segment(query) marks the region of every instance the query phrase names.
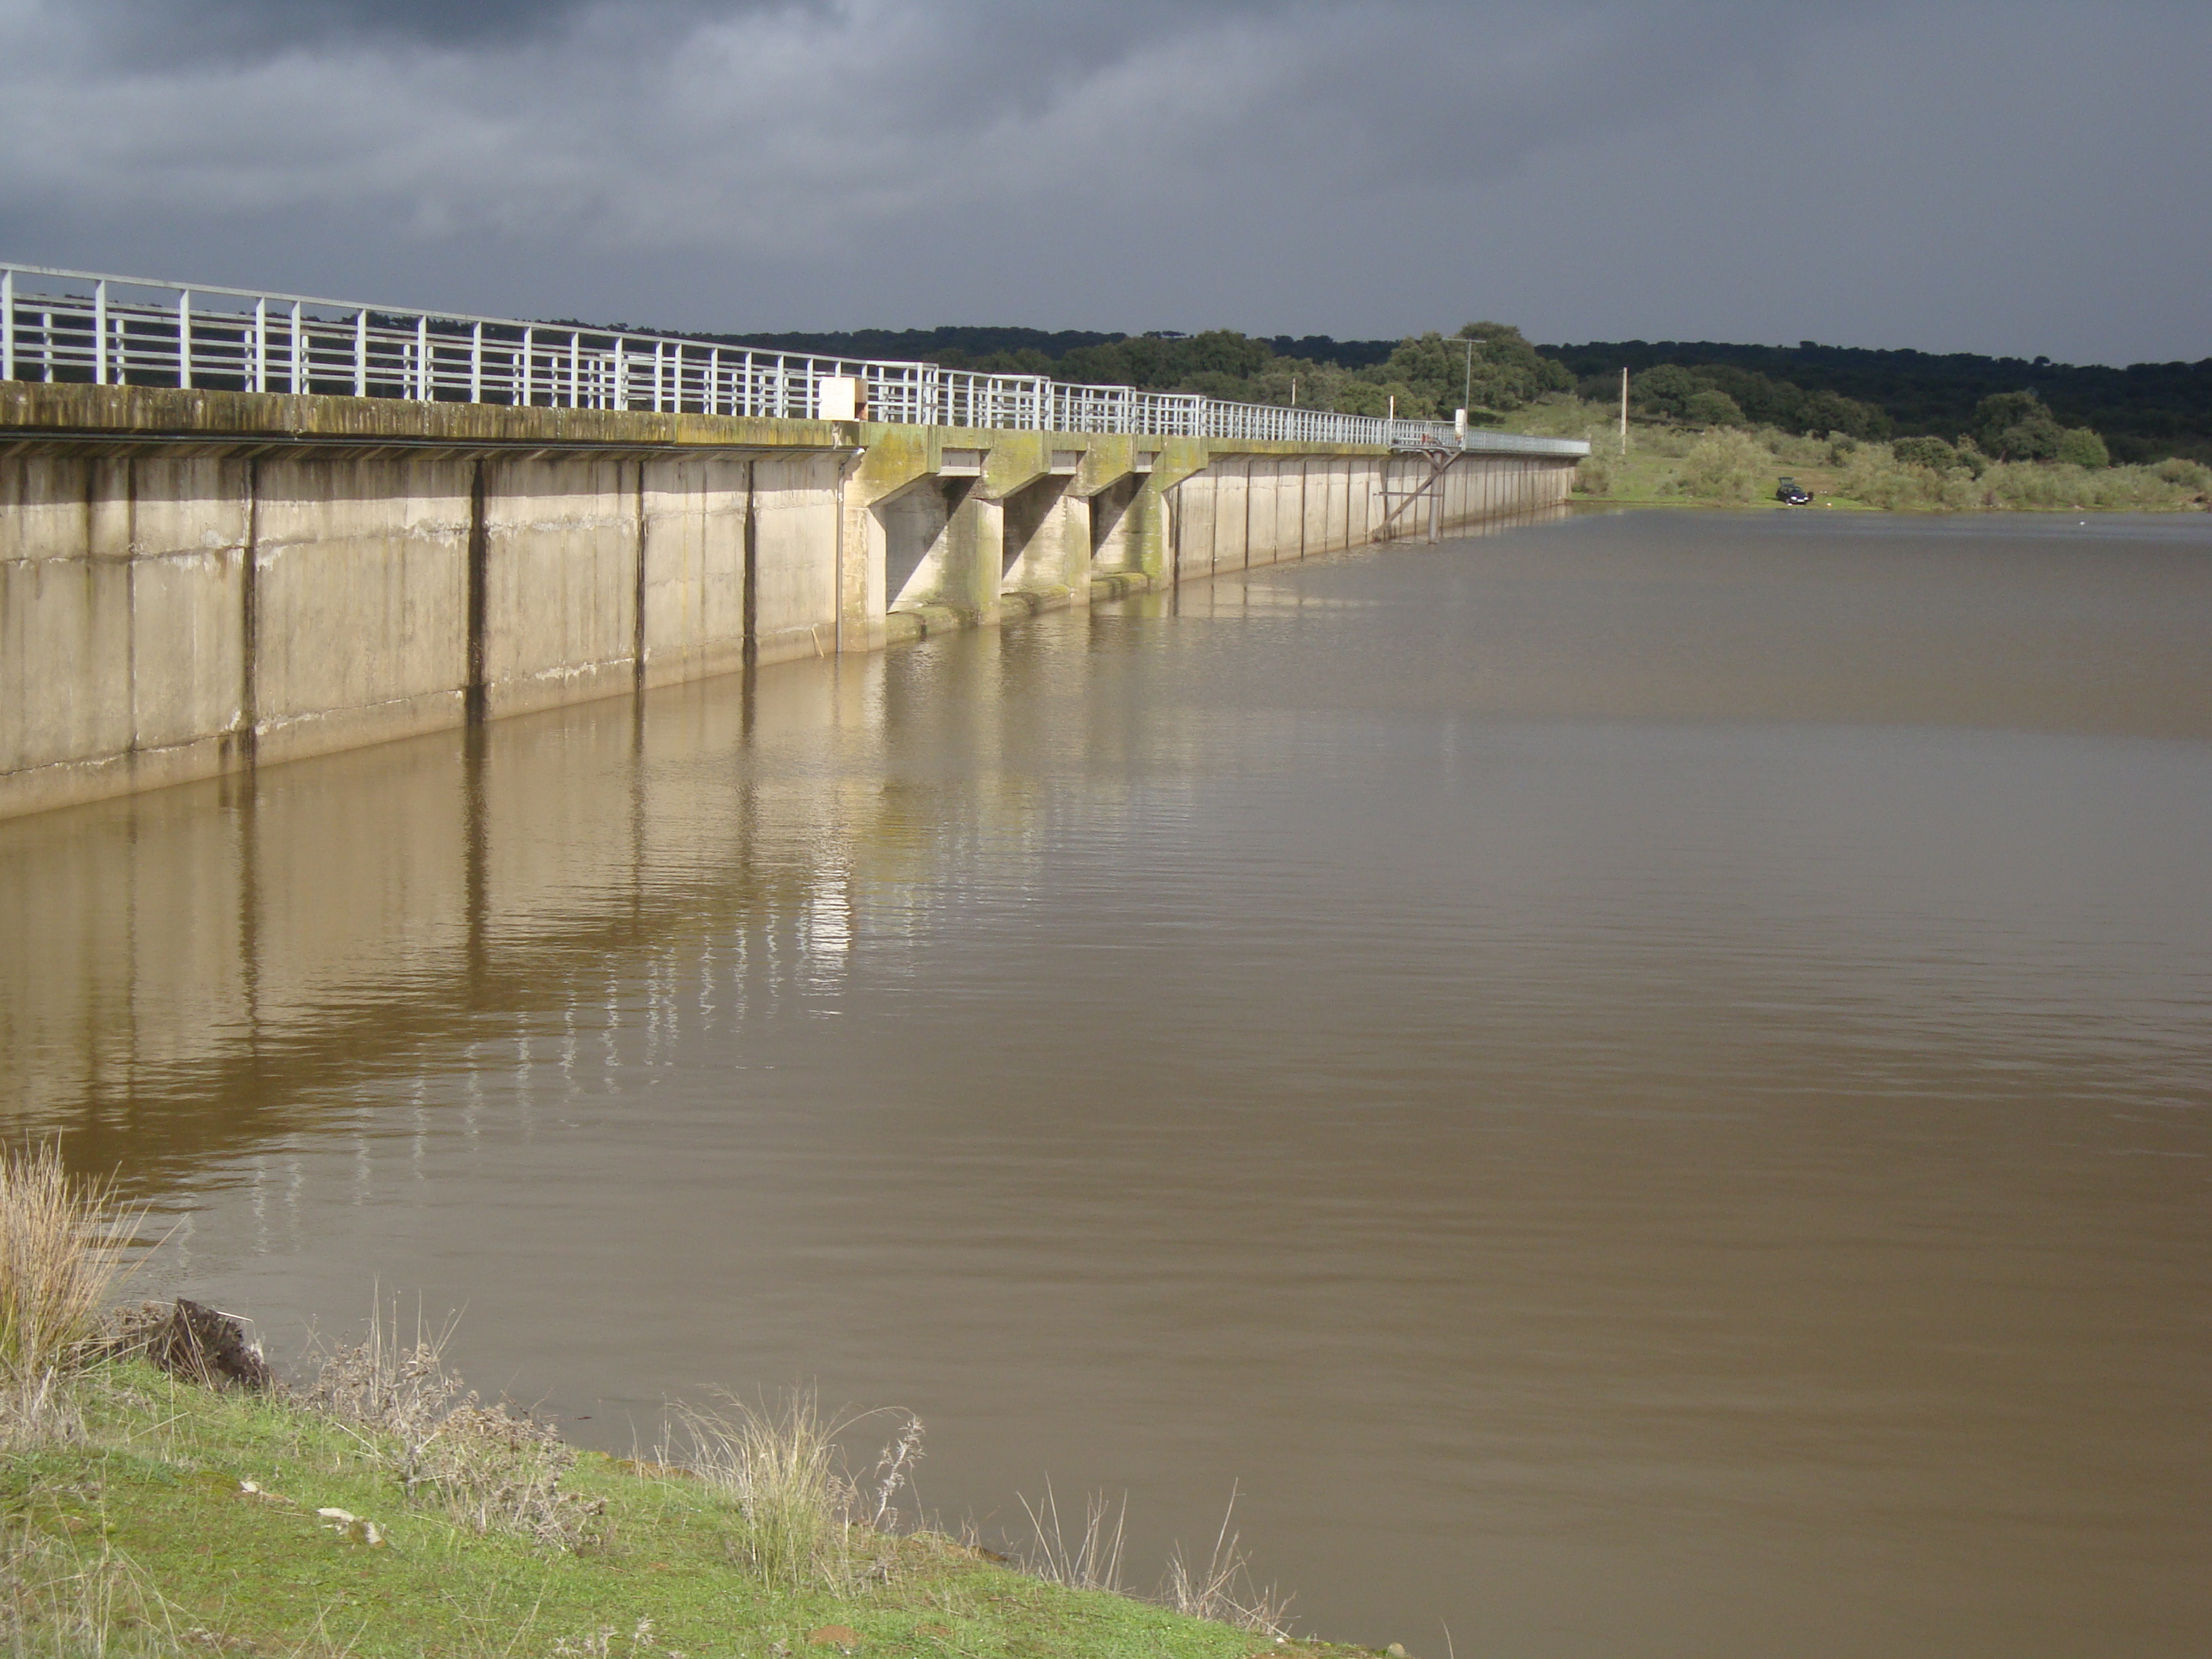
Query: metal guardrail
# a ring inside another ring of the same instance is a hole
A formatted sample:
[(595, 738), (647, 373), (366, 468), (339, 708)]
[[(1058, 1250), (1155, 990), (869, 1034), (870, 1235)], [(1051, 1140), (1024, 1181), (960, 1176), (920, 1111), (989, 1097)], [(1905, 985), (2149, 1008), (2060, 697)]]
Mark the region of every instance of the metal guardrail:
[[(945, 368), (927, 362), (845, 359), (717, 343), (665, 335), (410, 309), (0, 262), (0, 380), (127, 385), (532, 406), (793, 418), (841, 415), (858, 381), (857, 407), (872, 421), (959, 427), (1459, 448), (1462, 440), (1450, 422), (1395, 420)], [(1583, 442), (1475, 430), (1464, 434), (1468, 450), (1565, 456), (1588, 453)]]

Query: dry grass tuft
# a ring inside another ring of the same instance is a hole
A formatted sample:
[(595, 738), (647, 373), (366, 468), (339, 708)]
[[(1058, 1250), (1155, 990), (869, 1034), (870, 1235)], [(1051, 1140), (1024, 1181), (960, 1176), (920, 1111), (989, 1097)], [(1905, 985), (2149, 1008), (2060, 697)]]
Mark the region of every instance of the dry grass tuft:
[(660, 1449), (659, 1462), (685, 1467), (736, 1506), (744, 1522), (732, 1546), (739, 1564), (768, 1584), (801, 1589), (825, 1588), (848, 1595), (872, 1580), (886, 1580), (896, 1568), (896, 1553), (881, 1547), (881, 1535), (894, 1528), (899, 1514), (893, 1502), (921, 1455), (922, 1424), (910, 1413), (864, 1484), (849, 1477), (838, 1438), (862, 1419), (824, 1414), (812, 1389), (793, 1389), (772, 1407), (726, 1399), (720, 1410), (678, 1407), (672, 1425), (679, 1443)]
[(90, 1358), (103, 1304), (123, 1273), (118, 1237), (136, 1224), (139, 1212), (118, 1206), (112, 1182), (72, 1180), (52, 1143), (21, 1152), (0, 1149), (0, 1443), (56, 1431), (67, 1425), (67, 1384)]
[(430, 1337), (419, 1330), (411, 1346), (400, 1339), (396, 1312), (389, 1323), (380, 1309), (364, 1340), (328, 1355), (301, 1403), (331, 1421), (361, 1431), (361, 1439), (400, 1481), (410, 1503), (426, 1503), (468, 1531), (520, 1533), (551, 1547), (576, 1552), (603, 1542), (605, 1503), (561, 1492), (559, 1480), (574, 1465), (575, 1455), (553, 1430), (502, 1403), (488, 1405), (442, 1362), (452, 1326)]
[(1234, 1487), (1210, 1558), (1202, 1568), (1186, 1558), (1179, 1543), (1170, 1556), (1162, 1601), (1182, 1614), (1222, 1623), (1273, 1638), (1287, 1638), (1290, 1597), (1279, 1594), (1273, 1584), (1260, 1589), (1251, 1579), (1249, 1564), (1231, 1525), (1237, 1494)]
[(1083, 1527), (1071, 1544), (1066, 1534), (1048, 1480), (1042, 1501), (1036, 1506), (1017, 1493), (1032, 1528), (1033, 1544), (1021, 1552), (1024, 1570), (1044, 1581), (1069, 1588), (1127, 1595), (1121, 1571), (1127, 1497), (1117, 1510), (1112, 1509), (1103, 1493), (1091, 1494), (1086, 1500)]
[(732, 1398), (720, 1411), (680, 1407), (677, 1418), (686, 1443), (682, 1460), (709, 1486), (735, 1504), (745, 1522), (734, 1547), (744, 1566), (767, 1583), (792, 1588), (842, 1587), (849, 1577), (848, 1523), (856, 1493), (844, 1474), (835, 1436), (848, 1425), (823, 1415), (811, 1390), (793, 1390), (775, 1407), (752, 1406)]

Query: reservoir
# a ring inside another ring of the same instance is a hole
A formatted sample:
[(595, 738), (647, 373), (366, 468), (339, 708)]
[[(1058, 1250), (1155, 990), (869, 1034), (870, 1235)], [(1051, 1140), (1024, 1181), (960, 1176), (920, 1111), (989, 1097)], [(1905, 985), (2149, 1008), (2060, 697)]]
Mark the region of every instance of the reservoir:
[(10, 1130), (62, 1128), (72, 1164), (120, 1171), (170, 1236), (140, 1283), (252, 1314), (276, 1358), (361, 1327), (379, 1295), (459, 1322), (448, 1352), (474, 1385), (532, 1403), (583, 1444), (649, 1446), (665, 1402), (816, 1382), (827, 1402), (910, 1408), (928, 1428), (919, 1496), (945, 1524), (1019, 1539), (1022, 1496), (1127, 1495), (1133, 1588), (1152, 1589), (1172, 1540), (1210, 1546), (1227, 1499), (1261, 1577), (1292, 1592), (1298, 1630), (1474, 1659), (2201, 1656), (2212, 1628), (2212, 519), (1673, 514), (1580, 516), (1278, 567), (882, 653), (799, 662), (0, 823), (0, 1103)]

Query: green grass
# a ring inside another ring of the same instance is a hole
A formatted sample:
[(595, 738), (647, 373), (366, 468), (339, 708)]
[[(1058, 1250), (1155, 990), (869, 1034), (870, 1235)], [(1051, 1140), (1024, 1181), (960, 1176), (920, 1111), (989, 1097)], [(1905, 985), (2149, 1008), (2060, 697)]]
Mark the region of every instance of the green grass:
[(1814, 495), (1814, 508), (1939, 513), (1990, 511), (2105, 512), (2203, 511), (2209, 499), (2203, 471), (2185, 463), (2094, 469), (2039, 464), (1992, 465), (1978, 479), (1960, 471), (1942, 475), (1896, 463), (1887, 443), (1831, 445), (1829, 440), (1759, 428), (1744, 434), (1768, 456), (1746, 489), (1703, 493), (1686, 481), (1696, 474), (1688, 457), (1706, 434), (1679, 423), (1631, 417), (1626, 458), (1619, 455), (1617, 407), (1557, 393), (1540, 398), (1507, 418), (1500, 429), (1586, 439), (1594, 447), (1571, 500), (1586, 506), (1781, 508), (1772, 496), (1778, 476), (1791, 475)]
[[(845, 1593), (773, 1586), (748, 1567), (747, 1519), (726, 1492), (699, 1478), (584, 1453), (561, 1480), (563, 1489), (606, 1503), (598, 1545), (562, 1550), (512, 1531), (470, 1529), (431, 1500), (408, 1501), (388, 1445), (300, 1404), (184, 1384), (135, 1361), (96, 1365), (80, 1378), (71, 1434), (0, 1455), (0, 1654), (230, 1652), (357, 1656), (749, 1655), (868, 1654), (969, 1659), (988, 1656), (1241, 1659), (1259, 1651), (1311, 1656), (1328, 1650), (1308, 1643), (1282, 1644), (1122, 1596), (1066, 1589), (1000, 1565), (943, 1534), (862, 1535), (860, 1589)], [(348, 1511), (354, 1525), (317, 1515), (321, 1509)]]

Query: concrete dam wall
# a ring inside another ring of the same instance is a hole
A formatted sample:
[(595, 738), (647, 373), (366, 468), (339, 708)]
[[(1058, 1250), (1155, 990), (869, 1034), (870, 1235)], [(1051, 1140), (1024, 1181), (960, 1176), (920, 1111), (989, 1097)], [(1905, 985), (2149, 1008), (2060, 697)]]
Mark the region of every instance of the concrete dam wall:
[(923, 635), (1400, 537), (1428, 536), (1565, 501), (1573, 457), (1471, 452), (1396, 453), (1377, 446), (954, 428), (79, 385), (0, 382), (0, 817), (800, 657), (869, 651)]

